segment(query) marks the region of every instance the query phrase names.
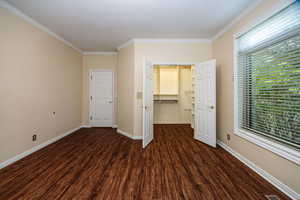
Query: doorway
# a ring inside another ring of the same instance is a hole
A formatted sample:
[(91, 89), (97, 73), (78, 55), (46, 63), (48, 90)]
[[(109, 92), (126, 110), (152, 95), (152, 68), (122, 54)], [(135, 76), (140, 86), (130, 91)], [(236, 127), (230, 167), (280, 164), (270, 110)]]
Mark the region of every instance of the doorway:
[[(189, 66), (191, 69), (192, 84), (191, 89), (183, 92), (190, 93), (191, 101), (190, 108), (183, 108), (190, 113), (190, 123), (194, 130), (194, 138), (211, 146), (216, 147), (216, 61), (212, 60), (201, 63), (153, 63), (145, 60), (144, 64), (143, 77), (143, 146), (144, 148), (153, 140), (154, 136), (153, 130), (155, 101), (157, 103), (167, 102), (177, 104), (179, 99), (179, 86), (174, 80), (178, 79), (179, 75), (178, 72), (179, 66)], [(157, 80), (157, 73), (161, 73), (161, 71), (155, 73), (155, 67), (164, 66), (166, 72), (169, 66), (173, 68), (173, 72), (159, 77), (165, 76), (167, 80), (163, 89), (158, 89), (156, 85), (163, 85), (159, 82), (162, 80)], [(154, 95), (159, 93), (159, 98)], [(175, 82), (175, 86), (171, 84)]]
[(154, 115), (154, 124), (189, 124), (193, 129), (194, 107), (194, 102), (193, 77), (194, 65), (153, 65), (153, 82), (154, 86), (153, 91), (154, 107), (153, 111)]

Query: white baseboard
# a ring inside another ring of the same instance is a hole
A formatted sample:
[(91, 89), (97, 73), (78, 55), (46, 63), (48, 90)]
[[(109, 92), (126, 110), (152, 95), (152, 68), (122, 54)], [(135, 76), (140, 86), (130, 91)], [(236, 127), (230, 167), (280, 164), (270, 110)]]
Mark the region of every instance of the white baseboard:
[(82, 125), (81, 128), (91, 128), (91, 126), (89, 125)]
[(295, 191), (270, 174), (256, 165), (252, 162), (240, 154), (235, 151), (230, 147), (224, 143), (220, 140), (218, 140), (217, 143), (220, 146), (231, 154), (242, 162), (262, 177), (273, 185), (278, 189), (284, 193), (291, 198), (295, 200), (300, 200), (300, 194), (299, 194)]
[(123, 131), (119, 129), (117, 129), (117, 132), (125, 136), (134, 140), (141, 140), (142, 138), (142, 136), (133, 136), (129, 134), (128, 133)]
[(77, 128), (76, 128), (66, 132), (66, 133), (63, 134), (55, 137), (51, 139), (32, 148), (9, 159), (1, 163), (0, 164), (0, 169), (1, 169), (23, 158), (45, 147), (59, 140), (68, 135), (69, 135), (74, 132), (82, 128), (82, 126)]
[[(81, 128), (92, 128), (92, 126), (90, 125), (82, 125)], [(112, 128), (117, 128), (117, 125), (113, 125)]]

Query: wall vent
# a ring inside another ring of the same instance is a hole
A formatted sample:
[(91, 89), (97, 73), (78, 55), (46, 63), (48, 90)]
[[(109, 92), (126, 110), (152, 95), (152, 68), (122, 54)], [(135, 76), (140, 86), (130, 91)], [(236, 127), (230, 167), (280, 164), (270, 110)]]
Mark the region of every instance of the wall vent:
[(280, 200), (280, 198), (278, 196), (274, 195), (265, 195), (265, 197), (269, 200)]

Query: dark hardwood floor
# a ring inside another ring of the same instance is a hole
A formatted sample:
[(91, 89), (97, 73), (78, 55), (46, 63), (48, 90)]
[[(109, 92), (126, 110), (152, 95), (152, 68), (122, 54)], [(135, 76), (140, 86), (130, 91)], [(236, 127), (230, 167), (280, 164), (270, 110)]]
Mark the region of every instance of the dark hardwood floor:
[(229, 199), (238, 200), (265, 200), (265, 194), (276, 194), (283, 200), (290, 199), (221, 148), (214, 149), (194, 140), (192, 136), (192, 129), (185, 125), (155, 125), (155, 140), (143, 151), (140, 141), (135, 141), (116, 133), (116, 129), (100, 128), (82, 129), (43, 149), (5, 168), (0, 171), (0, 200), (19, 199), (45, 199), (49, 200), (56, 199), (91, 199), (110, 200), (134, 199), (138, 200), (147, 199), (164, 199), (225, 200)]

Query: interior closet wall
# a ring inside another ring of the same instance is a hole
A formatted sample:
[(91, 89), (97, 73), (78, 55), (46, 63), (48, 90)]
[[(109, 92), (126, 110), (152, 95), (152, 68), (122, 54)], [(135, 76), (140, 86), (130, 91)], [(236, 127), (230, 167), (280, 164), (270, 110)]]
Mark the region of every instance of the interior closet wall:
[[(154, 124), (182, 124), (191, 123), (191, 90), (192, 86), (191, 71), (191, 66), (180, 66), (178, 70), (178, 74), (179, 74), (177, 103), (171, 102), (166, 102), (162, 101), (154, 103)], [(178, 67), (176, 66), (163, 67), (168, 70), (168, 68), (171, 70)], [(156, 66), (154, 70), (158, 70), (160, 68)], [(165, 95), (160, 98), (167, 98)], [(173, 96), (169, 98), (175, 98)], [(158, 81), (163, 81), (162, 79)], [(157, 94), (156, 97), (157, 99)]]

